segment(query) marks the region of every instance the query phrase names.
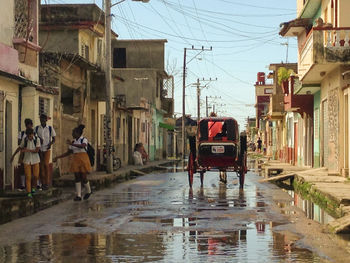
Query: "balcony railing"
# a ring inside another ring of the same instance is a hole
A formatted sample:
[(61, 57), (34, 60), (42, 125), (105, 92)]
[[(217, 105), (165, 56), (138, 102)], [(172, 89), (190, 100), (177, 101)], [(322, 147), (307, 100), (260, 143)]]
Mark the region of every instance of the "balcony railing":
[(310, 71), (314, 64), (327, 64), (341, 62), (350, 62), (350, 28), (336, 28), (314, 27), (308, 34), (306, 39), (304, 43), (300, 46), (299, 51), (298, 71), (301, 79)]

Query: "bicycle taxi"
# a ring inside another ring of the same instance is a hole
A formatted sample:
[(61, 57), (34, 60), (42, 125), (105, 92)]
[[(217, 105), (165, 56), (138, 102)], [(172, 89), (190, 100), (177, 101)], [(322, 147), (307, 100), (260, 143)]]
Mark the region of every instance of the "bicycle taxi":
[(237, 121), (233, 118), (228, 118), (208, 117), (200, 120), (198, 125), (197, 136), (193, 136), (189, 137), (190, 149), (188, 164), (188, 175), (190, 188), (193, 184), (193, 177), (196, 172), (200, 173), (201, 186), (203, 186), (204, 175), (206, 171), (211, 171), (215, 170), (219, 171), (220, 181), (227, 184), (227, 172), (235, 172), (239, 178), (240, 189), (243, 189), (244, 185), (245, 175), (247, 171), (247, 139), (245, 133), (239, 134), (239, 129)]

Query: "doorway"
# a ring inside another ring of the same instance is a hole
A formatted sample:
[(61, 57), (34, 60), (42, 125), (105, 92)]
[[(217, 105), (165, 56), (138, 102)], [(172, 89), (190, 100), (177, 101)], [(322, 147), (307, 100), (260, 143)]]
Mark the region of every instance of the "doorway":
[(322, 134), (321, 141), (322, 145), (321, 150), (321, 167), (328, 167), (328, 142), (329, 138), (328, 123), (328, 102), (329, 101), (325, 100), (323, 101), (322, 102)]
[(6, 188), (12, 188), (13, 176), (13, 171), (11, 161), (10, 162), (13, 151), (12, 146), (12, 132), (13, 134), (12, 125), (12, 103), (8, 101), (6, 101), (5, 112), (5, 172), (5, 180), (4, 184)]
[(133, 126), (132, 116), (128, 116), (127, 118), (127, 122), (128, 130), (127, 134), (128, 152), (128, 163), (131, 164), (133, 163), (133, 156), (132, 158), (133, 151), (132, 138), (133, 132), (132, 134), (133, 129), (132, 125)]
[(298, 123), (294, 123), (294, 149), (293, 164), (296, 165), (297, 165), (298, 161), (298, 133), (299, 135), (298, 130)]
[(349, 139), (349, 133), (350, 129), (349, 124), (350, 126), (349, 117), (350, 115), (349, 110), (350, 112), (349, 105), (349, 89), (345, 89), (344, 92), (344, 174), (345, 176), (349, 176), (349, 171), (350, 159), (349, 152), (350, 148)]

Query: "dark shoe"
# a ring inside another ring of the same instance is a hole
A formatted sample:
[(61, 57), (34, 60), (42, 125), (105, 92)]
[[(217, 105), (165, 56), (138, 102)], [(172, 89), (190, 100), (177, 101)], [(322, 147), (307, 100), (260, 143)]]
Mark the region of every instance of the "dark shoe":
[(25, 188), (26, 187), (22, 186), (17, 189), (17, 190), (21, 192), (25, 190)]
[(89, 193), (86, 193), (83, 198), (85, 200), (87, 200), (90, 196), (92, 193), (93, 192)]
[(46, 190), (45, 191), (49, 189), (48, 185), (43, 185), (42, 188), (42, 190)]
[(38, 191), (42, 191), (42, 187), (39, 185), (38, 184), (36, 188)]
[(72, 200), (77, 201), (81, 201), (82, 200), (81, 197), (77, 196)]

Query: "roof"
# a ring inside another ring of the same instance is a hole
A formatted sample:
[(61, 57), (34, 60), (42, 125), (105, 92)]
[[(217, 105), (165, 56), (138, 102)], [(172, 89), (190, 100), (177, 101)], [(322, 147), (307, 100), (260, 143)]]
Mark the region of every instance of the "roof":
[(297, 36), (298, 32), (299, 32), (302, 30), (306, 30), (310, 27), (312, 27), (312, 23), (311, 19), (307, 18), (299, 18), (286, 22), (280, 24), (280, 30), (279, 34), (282, 36)]
[(208, 118), (203, 118), (199, 121), (201, 122), (202, 121), (221, 121), (232, 120), (236, 122), (237, 122), (234, 118), (230, 117), (206, 117)]
[[(91, 26), (99, 24), (104, 25), (105, 21), (105, 14), (103, 10), (99, 8), (96, 4), (44, 4), (40, 6), (40, 30), (47, 29), (52, 27), (57, 28), (78, 26), (83, 27)], [(118, 36), (113, 30), (111, 30), (113, 35)]]
[(137, 42), (159, 42), (166, 43), (169, 41), (166, 39), (119, 39), (116, 41), (121, 42), (128, 42), (132, 43)]

